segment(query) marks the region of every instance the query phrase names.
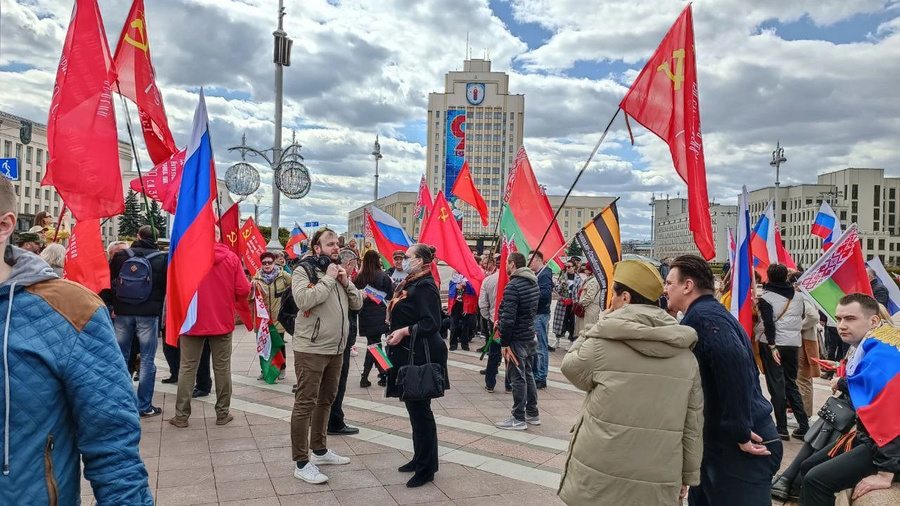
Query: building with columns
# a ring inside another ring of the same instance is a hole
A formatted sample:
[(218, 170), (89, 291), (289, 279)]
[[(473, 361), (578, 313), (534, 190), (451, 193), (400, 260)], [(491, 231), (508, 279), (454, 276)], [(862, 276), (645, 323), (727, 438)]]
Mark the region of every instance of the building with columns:
[[(652, 197), (651, 203), (653, 224), (652, 229), (653, 238), (652, 257), (658, 259), (672, 258), (687, 254), (700, 254), (689, 227), (688, 202), (686, 198), (658, 198)], [(734, 229), (737, 221), (738, 209), (736, 205), (724, 205), (712, 203), (710, 210), (716, 254), (712, 262), (723, 263), (729, 259), (729, 251), (728, 228)]]

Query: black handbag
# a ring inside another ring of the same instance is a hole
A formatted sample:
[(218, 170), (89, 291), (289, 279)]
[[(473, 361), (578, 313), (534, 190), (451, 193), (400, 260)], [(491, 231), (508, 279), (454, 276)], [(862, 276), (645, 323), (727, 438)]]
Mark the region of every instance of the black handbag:
[(411, 334), (409, 358), (409, 365), (401, 366), (397, 373), (396, 384), (402, 386), (401, 401), (410, 401), (425, 400), (443, 397), (445, 384), (443, 367), (439, 364), (431, 363), (429, 345), (426, 339), (424, 343), (424, 349), (427, 363), (422, 365), (414, 365), (414, 353), (417, 330), (414, 326)]
[(823, 419), (836, 430), (842, 433), (846, 432), (856, 423), (856, 414), (849, 401), (838, 397), (830, 396), (818, 412), (818, 416)]

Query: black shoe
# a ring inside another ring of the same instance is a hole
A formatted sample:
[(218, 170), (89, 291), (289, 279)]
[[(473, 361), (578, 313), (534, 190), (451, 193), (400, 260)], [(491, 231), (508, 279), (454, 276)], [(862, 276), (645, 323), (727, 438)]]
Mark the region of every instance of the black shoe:
[(132, 379), (133, 379), (133, 382), (138, 382), (139, 380), (139, 373), (138, 371), (134, 371)]
[(402, 473), (413, 472), (415, 471), (415, 465), (414, 461), (411, 461), (406, 464), (403, 465), (398, 468), (398, 471)]
[(553, 352), (557, 349), (555, 347), (551, 346), (548, 345), (548, 350), (549, 352)]
[(457, 346), (455, 345), (451, 345), (449, 348), (450, 351), (455, 351), (457, 350)]
[(537, 389), (546, 389), (547, 387), (547, 383), (545, 382), (536, 382), (535, 384)]
[(788, 496), (788, 500), (799, 503), (800, 499), (801, 489), (801, 485), (795, 481), (790, 487), (790, 491)]
[(791, 433), (792, 437), (799, 440), (803, 440), (808, 431), (808, 429), (802, 429), (798, 428)]
[(177, 384), (178, 382), (178, 378), (174, 376), (171, 376), (171, 377), (161, 380), (161, 383), (166, 384)]
[(784, 501), (788, 500), (789, 496), (789, 491), (791, 488), (791, 482), (786, 478), (779, 475), (776, 478), (771, 487), (771, 497), (774, 499)]
[(486, 375), (487, 370), (486, 369), (482, 369), (478, 372), (482, 375)]
[(354, 435), (359, 433), (359, 428), (352, 427), (345, 425), (344, 427), (338, 430), (330, 430), (332, 429), (327, 430), (327, 435)]
[(381, 387), (385, 387), (386, 385), (386, 378), (382, 378), (378, 381), (377, 385)]
[(141, 412), (140, 415), (141, 418), (145, 418), (154, 417), (159, 415), (162, 413), (162, 409), (158, 407), (152, 406), (149, 410), (145, 412)]
[(468, 345), (464, 345), (463, 347), (462, 345), (462, 350), (465, 351), (471, 351)]
[(409, 488), (415, 488), (420, 487), (434, 480), (434, 476), (433, 474), (426, 476), (415, 475), (407, 482), (406, 486)]
[(292, 394), (295, 394), (298, 388), (298, 386), (299, 385), (295, 384), (293, 385), (291, 390)]
[(790, 435), (786, 430), (784, 431), (778, 431), (778, 435), (782, 441), (789, 441), (790, 439)]
[(209, 392), (205, 392), (195, 388), (192, 392), (192, 398), (205, 397), (209, 395)]
[(360, 387), (363, 388), (367, 388), (371, 386), (371, 382), (366, 378), (361, 378), (360, 381)]

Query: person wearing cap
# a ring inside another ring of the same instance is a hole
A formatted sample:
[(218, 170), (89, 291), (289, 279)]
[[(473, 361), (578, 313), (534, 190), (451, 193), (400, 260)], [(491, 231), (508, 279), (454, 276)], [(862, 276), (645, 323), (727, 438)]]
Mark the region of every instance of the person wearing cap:
[(38, 234), (30, 232), (24, 232), (19, 234), (17, 242), (17, 246), (29, 252), (39, 255), (44, 245), (45, 241), (38, 236)]
[(42, 240), (46, 241), (46, 231), (44, 227), (38, 226), (32, 226), (28, 231), (28, 232), (37, 234)]
[(691, 351), (697, 340), (696, 331), (683, 326), (655, 303), (663, 292), (663, 280), (652, 265), (642, 261), (624, 260), (615, 265), (611, 304), (594, 326), (585, 330), (566, 354), (561, 367), (562, 372), (571, 383), (588, 394), (577, 421), (558, 494), (568, 504), (620, 505), (632, 504), (680, 505), (689, 485), (699, 485), (702, 450), (703, 396), (699, 366)]
[(403, 269), (403, 261), (407, 252), (401, 250), (397, 250), (392, 253), (393, 266), (385, 272), (391, 279), (395, 288), (408, 276), (408, 272)]

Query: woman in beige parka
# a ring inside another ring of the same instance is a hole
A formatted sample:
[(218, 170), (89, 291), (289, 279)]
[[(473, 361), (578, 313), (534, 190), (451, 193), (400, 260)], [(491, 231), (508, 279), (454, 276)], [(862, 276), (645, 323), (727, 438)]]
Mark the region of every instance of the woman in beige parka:
[(599, 321), (576, 341), (564, 358), (561, 371), (575, 386), (587, 392), (580, 415), (575, 423), (558, 494), (568, 505), (680, 505), (688, 486), (699, 485), (702, 453), (703, 398), (699, 368), (691, 349), (698, 339), (694, 330), (682, 325), (655, 304), (663, 291), (663, 282), (655, 268), (644, 262), (628, 260), (616, 264), (611, 305)]

